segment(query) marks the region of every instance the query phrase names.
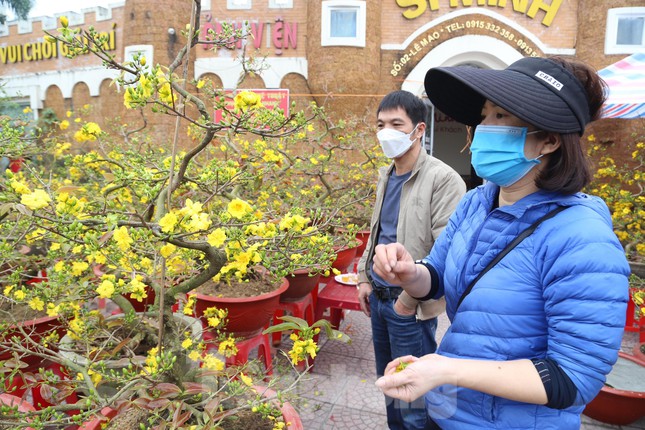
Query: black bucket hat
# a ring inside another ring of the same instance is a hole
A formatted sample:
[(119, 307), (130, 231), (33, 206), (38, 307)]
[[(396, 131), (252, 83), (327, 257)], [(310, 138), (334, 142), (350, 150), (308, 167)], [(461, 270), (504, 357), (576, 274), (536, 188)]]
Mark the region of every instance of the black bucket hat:
[(473, 127), (481, 122), (481, 108), (487, 99), (521, 119), (542, 130), (563, 133), (571, 133), (576, 132), (582, 135), (590, 117), (586, 93), (582, 85), (574, 75), (554, 61), (545, 58), (529, 57), (518, 60), (503, 70), (481, 69), (469, 66), (443, 67), (432, 68), (427, 73), (425, 79), (425, 88), (427, 96), (436, 108), (457, 121)]

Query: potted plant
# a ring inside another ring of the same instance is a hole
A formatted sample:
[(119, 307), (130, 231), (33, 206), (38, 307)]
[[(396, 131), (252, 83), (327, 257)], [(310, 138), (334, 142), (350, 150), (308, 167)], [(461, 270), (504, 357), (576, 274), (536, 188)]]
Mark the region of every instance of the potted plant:
[[(1, 346), (19, 354), (26, 352), (66, 367), (67, 378), (38, 368), (39, 378), (24, 372), (24, 377), (38, 385), (52, 405), (27, 418), (34, 428), (80, 424), (108, 407), (117, 410), (117, 416), (138, 417), (149, 423), (155, 416), (170, 423), (172, 428), (218, 422), (243, 410), (254, 410), (254, 397), (246, 388), (254, 385), (243, 370), (224, 366), (224, 357), (234, 352), (234, 341), (220, 341), (216, 353), (174, 320), (172, 307), (210, 281), (245, 287), (256, 266), (263, 266), (280, 279), (296, 267), (326, 267), (333, 244), (325, 226), (336, 218), (333, 210), (323, 216), (320, 208), (291, 206), (288, 211), (268, 205), (263, 191), (281, 185), (286, 176), (282, 162), (268, 151), (284, 137), (308, 132), (308, 121), (319, 113), (316, 108), (285, 117), (281, 111), (264, 109), (258, 96), (246, 90), (235, 96), (234, 108), (229, 111), (223, 92), (204, 81), (190, 82), (177, 74), (189, 51), (206, 38), (211, 46), (227, 46), (233, 38), (244, 38), (243, 30), (226, 29), (222, 34), (197, 35), (198, 17), (185, 30), (186, 44), (171, 66), (149, 65), (142, 55), (122, 64), (102, 49), (105, 37), (92, 29), (70, 28), (66, 17), (61, 17), (59, 31), (46, 36), (51, 41), (65, 45), (70, 57), (89, 52), (102, 58), (107, 66), (123, 72), (116, 82), (123, 91), (124, 105), (147, 114), (172, 115), (184, 121), (191, 141), (181, 149), (177, 134), (167, 147), (151, 141), (145, 131), (145, 121), (131, 126), (120, 124), (115, 132), (83, 119), (86, 107), (67, 114), (54, 134), (40, 133), (37, 140), (29, 140), (26, 128), (16, 135), (16, 146), (3, 146), (2, 151), (33, 151), (34, 157), (17, 172), (6, 172), (0, 184), (1, 222), (0, 264), (23, 269), (19, 247), (34, 240), (45, 245), (40, 261), (48, 275), (41, 283), (26, 286), (17, 281), (15, 273), (1, 273), (2, 295), (38, 310), (61, 316), (68, 334), (85, 340), (103, 318), (108, 341), (78, 351), (86, 360), (77, 360), (60, 351), (70, 350), (70, 343), (24, 335), (24, 343), (11, 341)], [(115, 341), (111, 336), (119, 330), (140, 324), (147, 317), (157, 321), (155, 345), (127, 360), (129, 366), (116, 372), (105, 363), (125, 348), (130, 339)], [(21, 365), (9, 368), (4, 361), (0, 367), (2, 383), (12, 378)], [(237, 147), (234, 143), (243, 133), (258, 136), (254, 145)], [(123, 312), (123, 317), (110, 320), (102, 303), (114, 304)], [(154, 291), (154, 303), (139, 314), (132, 302), (143, 303)], [(72, 391), (82, 398), (73, 405), (56, 401)], [(293, 353), (300, 359), (315, 353), (317, 346), (308, 342), (307, 348)], [(244, 406), (231, 401), (242, 391), (250, 395)], [(215, 108), (223, 111), (222, 121), (216, 123), (210, 115)], [(256, 405), (257, 413), (272, 412), (265, 402)], [(214, 309), (215, 318), (223, 319), (226, 309)], [(98, 390), (106, 381), (113, 385), (109, 392)], [(199, 366), (184, 366), (188, 360), (199, 362)], [(2, 128), (0, 133), (14, 133), (16, 129)], [(331, 338), (347, 338), (330, 331)]]

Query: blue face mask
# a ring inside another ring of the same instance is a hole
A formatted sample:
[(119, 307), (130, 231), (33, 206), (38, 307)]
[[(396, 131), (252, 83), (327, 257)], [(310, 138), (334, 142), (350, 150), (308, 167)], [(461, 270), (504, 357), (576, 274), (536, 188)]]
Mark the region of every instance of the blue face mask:
[(502, 187), (510, 186), (522, 178), (536, 165), (540, 163), (539, 159), (542, 155), (534, 159), (528, 160), (523, 153), (527, 134), (536, 133), (540, 130), (527, 133), (527, 127), (495, 126), (478, 125), (476, 128), (471, 146), (472, 158), (471, 162), (478, 176)]

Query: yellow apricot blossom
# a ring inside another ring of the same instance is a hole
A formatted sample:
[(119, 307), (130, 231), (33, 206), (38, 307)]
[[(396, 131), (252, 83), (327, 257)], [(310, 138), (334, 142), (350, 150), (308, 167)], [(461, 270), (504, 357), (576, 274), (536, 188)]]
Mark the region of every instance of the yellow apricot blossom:
[(32, 210), (37, 210), (45, 207), (52, 201), (48, 194), (43, 189), (37, 189), (33, 192), (28, 194), (23, 194), (21, 198), (21, 203), (27, 207)]
[(114, 239), (117, 243), (119, 247), (122, 251), (127, 251), (130, 247), (134, 240), (130, 236), (128, 230), (126, 226), (122, 226), (115, 230), (113, 236)]

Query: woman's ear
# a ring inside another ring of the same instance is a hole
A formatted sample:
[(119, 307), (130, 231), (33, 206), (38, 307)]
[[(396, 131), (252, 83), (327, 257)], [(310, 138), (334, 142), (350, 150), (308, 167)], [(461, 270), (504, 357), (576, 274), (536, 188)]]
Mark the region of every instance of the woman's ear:
[(547, 155), (556, 151), (560, 147), (561, 143), (561, 137), (559, 133), (548, 133), (541, 149), (540, 150), (540, 155)]

